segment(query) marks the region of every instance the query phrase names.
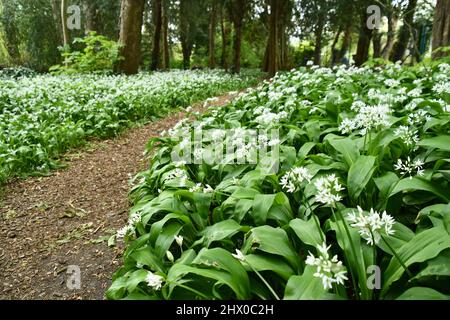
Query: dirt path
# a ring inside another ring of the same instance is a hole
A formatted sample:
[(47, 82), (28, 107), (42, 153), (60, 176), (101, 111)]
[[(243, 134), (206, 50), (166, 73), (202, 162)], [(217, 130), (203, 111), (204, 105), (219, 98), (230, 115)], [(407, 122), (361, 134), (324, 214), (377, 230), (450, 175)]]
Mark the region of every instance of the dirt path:
[[(185, 113), (178, 113), (159, 121), (133, 129), (114, 139), (96, 143), (93, 149), (73, 152), (67, 155), (68, 161), (68, 168), (54, 172), (51, 176), (19, 180), (9, 183), (0, 197), (0, 299), (103, 299), (113, 273), (120, 263), (121, 248), (107, 246), (107, 238), (126, 222), (129, 206), (127, 195), (129, 188), (129, 178), (145, 168), (143, 152), (149, 139), (172, 127), (176, 122), (185, 117)], [(71, 266), (79, 266), (81, 274), (81, 289), (69, 289), (67, 285), (70, 279)], [(221, 106), (233, 97), (226, 95), (208, 105)], [(202, 104), (194, 105), (194, 111), (204, 111)]]

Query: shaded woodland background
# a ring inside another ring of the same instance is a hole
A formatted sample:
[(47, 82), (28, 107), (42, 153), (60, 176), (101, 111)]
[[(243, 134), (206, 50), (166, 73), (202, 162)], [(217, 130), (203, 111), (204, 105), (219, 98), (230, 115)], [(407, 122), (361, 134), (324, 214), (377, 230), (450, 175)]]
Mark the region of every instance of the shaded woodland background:
[[(130, 74), (143, 70), (182, 68), (222, 68), (238, 74), (241, 68), (259, 68), (270, 73), (306, 64), (311, 59), (317, 65), (330, 66), (341, 63), (353, 63), (359, 67), (370, 59), (381, 59), (414, 63), (421, 60), (433, 50), (450, 46), (450, 0), (223, 0), (0, 0), (0, 67), (24, 66), (42, 72), (48, 71), (51, 66), (65, 63), (62, 52), (82, 50), (85, 43), (72, 41), (92, 31), (120, 44), (119, 54), (123, 57), (115, 65), (115, 71)], [(74, 4), (80, 6), (82, 23), (80, 30), (70, 30), (61, 22), (67, 19), (67, 10), (62, 9)], [(371, 5), (379, 5), (383, 16), (381, 28), (372, 30), (367, 28), (367, 8)], [(434, 57), (446, 55), (446, 50), (435, 52)]]

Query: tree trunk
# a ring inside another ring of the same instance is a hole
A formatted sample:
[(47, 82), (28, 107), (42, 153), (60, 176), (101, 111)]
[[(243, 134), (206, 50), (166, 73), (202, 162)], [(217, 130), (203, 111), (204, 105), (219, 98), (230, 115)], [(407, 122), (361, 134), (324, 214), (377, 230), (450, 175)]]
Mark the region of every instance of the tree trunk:
[(56, 27), (57, 33), (57, 37), (59, 41), (59, 43), (63, 43), (62, 31), (61, 12), (61, 1), (59, 0), (51, 0), (52, 12), (54, 23)]
[(63, 36), (63, 44), (64, 46), (68, 46), (70, 42), (68, 26), (67, 25), (67, 2), (66, 0), (62, 0), (61, 5), (61, 17)]
[(210, 20), (209, 29), (209, 68), (213, 69), (216, 65), (215, 56), (215, 38), (216, 34), (217, 16), (217, 4), (216, 0), (213, 0), (212, 3)]
[(338, 62), (337, 58), (339, 54), (338, 53), (336, 47), (337, 44), (342, 33), (342, 27), (339, 27), (339, 28), (335, 35), (334, 39), (332, 43), (331, 50), (331, 61), (330, 65), (333, 66)]
[(373, 58), (380, 58), (381, 56), (381, 40), (382, 34), (381, 34), (375, 29), (373, 33), (372, 46), (373, 44)]
[(249, 0), (231, 0), (229, 3), (229, 7), (230, 15), (232, 19), (234, 28), (233, 51), (233, 65), (232, 72), (238, 74), (240, 73), (241, 65), (241, 50), (243, 34), (243, 22), (244, 18), (247, 8), (248, 3), (246, 2)]
[(182, 47), (183, 61), (183, 67), (185, 70), (190, 69), (190, 60), (192, 52), (193, 45), (190, 36), (190, 25), (188, 16), (189, 4), (187, 0), (180, 0), (180, 15), (179, 19), (180, 23), (180, 39)]
[(162, 0), (154, 0), (153, 13), (154, 28), (153, 43), (152, 55), (150, 69), (153, 71), (157, 70), (159, 64), (160, 58), (161, 39), (162, 23)]
[(368, 60), (370, 44), (373, 32), (373, 30), (367, 28), (367, 22), (368, 16), (365, 9), (361, 17), (361, 22), (358, 42), (357, 51), (354, 57), (355, 65), (360, 66)]
[(279, 40), (280, 53), (279, 55), (280, 59), (279, 64), (279, 68), (283, 70), (287, 70), (290, 64), (289, 61), (289, 41), (287, 33), (288, 24), (291, 19), (292, 15), (292, 3), (289, 1), (279, 1), (278, 4), (280, 5), (278, 22), (279, 24), (278, 28), (279, 34), (278, 36)]
[(117, 70), (126, 74), (136, 74), (139, 68), (141, 53), (141, 32), (143, 21), (143, 16), (145, 4), (145, 0), (122, 0), (121, 7), (120, 32), (119, 41), (122, 46), (120, 52), (123, 59), (118, 63)]
[(406, 51), (410, 39), (411, 29), (414, 21), (414, 17), (415, 11), (417, 4), (417, 0), (409, 0), (407, 8), (406, 8), (403, 21), (404, 23), (399, 32), (398, 38), (393, 47), (392, 52), (390, 56), (390, 60), (394, 62), (398, 61), (402, 61)]
[(389, 57), (391, 53), (394, 43), (396, 30), (398, 22), (398, 17), (397, 13), (393, 12), (393, 13), (388, 14), (388, 30), (386, 43), (383, 49), (381, 54), (383, 59), (387, 60)]
[(340, 49), (337, 54), (336, 58), (336, 62), (339, 63), (341, 63), (344, 58), (349, 50), (350, 49), (351, 39), (351, 25), (347, 26), (344, 32), (344, 36), (342, 44)]
[(168, 40), (169, 34), (169, 23), (168, 10), (168, 6), (166, 2), (163, 7), (162, 22), (163, 32), (162, 30), (163, 36), (163, 69), (167, 70), (170, 69), (170, 57), (169, 38)]
[(314, 60), (314, 64), (316, 65), (320, 65), (321, 63), (321, 56), (323, 37), (323, 33), (325, 20), (323, 15), (321, 13), (318, 18), (317, 24), (315, 32), (315, 39)]
[(96, 7), (95, 2), (90, 1), (92, 0), (88, 0), (84, 2), (85, 17), (85, 28), (86, 32), (95, 31), (96, 31)]
[(278, 70), (278, 64), (279, 60), (278, 55), (278, 22), (279, 8), (279, 4), (277, 4), (277, 0), (271, 0), (270, 3), (271, 12), (269, 18), (269, 34), (266, 51), (265, 59), (263, 67), (263, 71), (269, 73), (269, 75), (274, 76)]
[(450, 55), (449, 51), (445, 52), (441, 51), (436, 52), (435, 50), (442, 47), (446, 47), (450, 46), (450, 0), (437, 0), (433, 24), (433, 30), (432, 32), (433, 36), (432, 45), (433, 55), (433, 59), (444, 57)]
[(222, 9), (221, 16), (221, 23), (222, 43), (222, 48), (221, 59), (222, 67), (226, 70), (224, 71), (228, 71), (228, 56), (229, 36), (229, 30), (226, 24), (226, 17), (225, 19), (226, 9), (225, 11), (223, 7)]

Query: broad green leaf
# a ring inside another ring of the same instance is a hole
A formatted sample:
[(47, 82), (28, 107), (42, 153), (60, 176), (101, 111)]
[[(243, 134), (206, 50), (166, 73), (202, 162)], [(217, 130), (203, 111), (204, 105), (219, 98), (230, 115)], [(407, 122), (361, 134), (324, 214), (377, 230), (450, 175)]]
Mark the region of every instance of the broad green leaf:
[(248, 227), (244, 227), (238, 224), (236, 221), (230, 219), (228, 220), (224, 220), (206, 228), (202, 233), (204, 237), (204, 246), (208, 248), (214, 241), (219, 241), (228, 238), (230, 238), (236, 234), (241, 231), (248, 231), (249, 229)]
[(350, 167), (355, 163), (360, 155), (359, 150), (356, 144), (352, 139), (348, 138), (341, 138), (337, 136), (333, 135), (328, 135), (324, 139), (337, 151), (342, 155), (344, 159), (346, 164)]
[(292, 246), (286, 233), (282, 228), (274, 228), (266, 225), (254, 228), (250, 232), (250, 236), (246, 240), (242, 249), (243, 253), (248, 253), (254, 248), (272, 254), (284, 257), (296, 271), (300, 267), (298, 254), (297, 254)]
[[(315, 247), (322, 244), (325, 237), (322, 231), (318, 225), (319, 223), (318, 219), (313, 215), (309, 220), (295, 219), (290, 221), (289, 225), (304, 244), (310, 245)], [(316, 219), (317, 223), (313, 220)]]
[(450, 197), (448, 191), (442, 190), (434, 185), (434, 184), (426, 180), (416, 177), (411, 178), (407, 178), (400, 180), (393, 190), (390, 192), (389, 198), (401, 192), (421, 190), (430, 192), (437, 196), (447, 203), (450, 202)]
[(433, 289), (424, 287), (414, 287), (409, 289), (402, 294), (398, 297), (397, 296), (397, 300), (450, 300), (450, 296), (446, 295), (443, 294)]
[(376, 157), (370, 156), (361, 156), (352, 164), (348, 173), (347, 185), (350, 197), (354, 200), (358, 198), (372, 177), (373, 173), (375, 169), (375, 165)]
[(432, 138), (428, 138), (420, 141), (418, 144), (420, 146), (432, 148), (436, 148), (441, 149), (446, 151), (450, 151), (450, 136), (448, 135), (440, 135)]
[[(431, 228), (418, 234), (412, 239), (397, 250), (397, 255), (402, 261), (406, 268), (415, 263), (426, 261), (435, 257), (442, 251), (450, 247), (450, 235), (442, 228)], [(386, 294), (392, 283), (398, 280), (402, 276), (405, 271), (398, 259), (394, 256), (393, 256), (384, 274), (384, 282), (381, 293), (382, 296)]]
[(275, 194), (259, 194), (255, 196), (253, 204), (252, 212), (252, 216), (254, 220), (256, 225), (262, 225), (266, 223), (268, 213), (274, 202), (275, 198)]
[[(295, 272), (287, 263), (274, 256), (270, 255), (258, 254), (251, 254), (245, 256), (245, 262), (256, 270), (259, 271), (271, 271), (277, 274), (285, 280), (287, 281)], [(252, 268), (246, 268), (248, 272), (252, 272)]]
[(315, 272), (315, 267), (307, 266), (304, 272), (301, 276), (292, 276), (287, 283), (285, 291), (284, 300), (316, 300), (323, 299), (327, 292), (324, 288), (321, 279), (313, 275)]

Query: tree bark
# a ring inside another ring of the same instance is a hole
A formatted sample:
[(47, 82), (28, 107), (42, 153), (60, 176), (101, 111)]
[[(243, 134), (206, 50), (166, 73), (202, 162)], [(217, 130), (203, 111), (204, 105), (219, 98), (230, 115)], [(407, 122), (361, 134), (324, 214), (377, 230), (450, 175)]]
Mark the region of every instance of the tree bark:
[(263, 68), (263, 71), (269, 73), (269, 75), (274, 76), (278, 70), (279, 65), (278, 48), (278, 25), (279, 5), (276, 0), (270, 0), (270, 6), (271, 10), (269, 18), (269, 34)]
[(210, 17), (209, 30), (209, 68), (213, 69), (216, 65), (215, 54), (215, 38), (216, 34), (217, 18), (217, 2), (216, 0), (212, 0), (211, 13)]
[(338, 53), (336, 47), (340, 37), (342, 33), (342, 27), (339, 27), (338, 31), (336, 33), (332, 43), (331, 50), (331, 66), (334, 66), (338, 61), (337, 59), (339, 54)]
[(96, 3), (90, 0), (85, 0), (84, 4), (85, 16), (85, 28), (86, 32), (95, 31), (96, 31)]
[(340, 49), (337, 54), (336, 58), (336, 62), (340, 64), (342, 60), (346, 55), (349, 50), (351, 41), (351, 27), (352, 26), (348, 25), (345, 30), (344, 33), (343, 41)]
[(221, 59), (222, 67), (226, 70), (224, 71), (228, 71), (228, 54), (229, 38), (229, 34), (230, 32), (226, 23), (226, 16), (225, 18), (226, 11), (223, 7), (221, 13), (221, 24), (222, 42), (222, 46)]
[(386, 43), (382, 50), (381, 54), (383, 59), (387, 60), (389, 57), (391, 53), (394, 43), (396, 30), (398, 22), (398, 16), (396, 12), (391, 12), (393, 13), (388, 14), (388, 30)]
[(153, 5), (154, 3), (153, 10), (154, 27), (153, 44), (152, 55), (150, 69), (153, 71), (157, 70), (159, 63), (160, 59), (161, 45), (162, 20), (162, 0), (154, 0)]
[(375, 29), (373, 33), (372, 46), (373, 44), (373, 58), (381, 58), (381, 40), (382, 34), (381, 34)]
[(323, 37), (323, 33), (325, 20), (323, 14), (319, 14), (318, 20), (315, 32), (315, 39), (314, 60), (314, 64), (316, 65), (320, 65), (321, 63), (321, 56)]
[(233, 21), (234, 30), (233, 49), (233, 65), (232, 72), (238, 74), (240, 73), (241, 67), (241, 50), (243, 34), (243, 22), (244, 18), (247, 8), (248, 3), (246, 2), (249, 0), (230, 0), (229, 7), (230, 15)]
[(70, 44), (69, 32), (67, 24), (67, 2), (66, 0), (62, 0), (61, 5), (61, 19), (63, 35), (63, 45), (66, 46)]
[(415, 11), (417, 4), (417, 0), (409, 0), (408, 5), (405, 11), (403, 22), (403, 26), (400, 28), (397, 41), (394, 44), (392, 52), (390, 56), (390, 60), (394, 62), (398, 61), (402, 61), (404, 56), (410, 39), (411, 29), (414, 21), (414, 17)]
[(168, 40), (169, 34), (169, 23), (168, 10), (168, 6), (166, 2), (163, 6), (162, 22), (163, 32), (162, 30), (163, 36), (163, 69), (167, 70), (170, 69), (170, 57), (169, 38)]
[(145, 4), (145, 0), (122, 0), (121, 7), (120, 32), (119, 41), (122, 46), (120, 52), (123, 59), (118, 63), (117, 70), (126, 74), (136, 74), (139, 68), (141, 53), (141, 39), (142, 37), (141, 32), (143, 21), (143, 16)]
[(368, 60), (370, 44), (373, 32), (373, 30), (367, 28), (367, 21), (368, 17), (365, 8), (361, 17), (361, 22), (358, 42), (357, 51), (354, 57), (355, 65), (360, 66)]
[(182, 47), (183, 63), (183, 67), (185, 70), (190, 69), (190, 60), (192, 52), (193, 46), (191, 39), (189, 18), (188, 16), (189, 4), (187, 0), (180, 0), (180, 18), (179, 16), (180, 24), (180, 39)]
[(450, 52), (438, 51), (436, 52), (435, 50), (442, 47), (446, 47), (450, 46), (450, 0), (437, 0), (433, 24), (433, 30), (432, 32), (433, 36), (432, 45), (433, 55), (433, 59), (436, 59), (450, 55)]

